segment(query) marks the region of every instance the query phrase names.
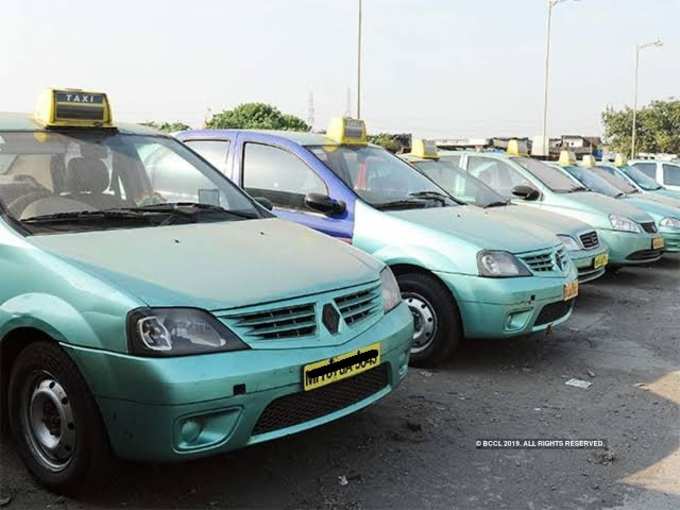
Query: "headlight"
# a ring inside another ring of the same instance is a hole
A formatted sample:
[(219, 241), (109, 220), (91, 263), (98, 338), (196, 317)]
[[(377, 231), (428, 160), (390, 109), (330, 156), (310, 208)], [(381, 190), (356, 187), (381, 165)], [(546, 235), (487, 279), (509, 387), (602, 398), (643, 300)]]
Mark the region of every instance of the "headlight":
[(532, 275), (527, 268), (513, 255), (507, 252), (501, 251), (480, 251), (477, 256), (479, 275), (486, 277), (503, 277), (526, 276)]
[(669, 218), (665, 218), (660, 221), (660, 226), (663, 227), (671, 228), (676, 229), (680, 229), (680, 219), (668, 217)]
[(609, 215), (610, 222), (614, 230), (628, 232), (638, 233), (642, 233), (641, 227), (635, 222), (631, 219), (613, 214)]
[(386, 313), (398, 306), (402, 299), (399, 287), (393, 273), (389, 267), (385, 267), (380, 273), (381, 285), (381, 289), (384, 306), (384, 312)]
[(568, 251), (577, 251), (581, 249), (581, 247), (575, 239), (570, 236), (564, 235), (557, 235), (558, 239), (563, 243)]
[(143, 356), (165, 357), (242, 350), (250, 348), (230, 330), (209, 313), (203, 310), (190, 308), (146, 308), (132, 311), (128, 316), (128, 346), (130, 353)]

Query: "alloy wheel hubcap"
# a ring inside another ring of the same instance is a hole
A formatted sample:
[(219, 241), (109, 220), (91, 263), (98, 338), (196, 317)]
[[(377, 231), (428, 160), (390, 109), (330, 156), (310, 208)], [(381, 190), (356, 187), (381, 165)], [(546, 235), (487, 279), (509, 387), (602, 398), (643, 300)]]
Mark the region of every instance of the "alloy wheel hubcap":
[(24, 432), (36, 459), (45, 467), (51, 471), (58, 472), (64, 469), (71, 462), (76, 442), (76, 426), (69, 398), (62, 385), (50, 374), (43, 372), (39, 372), (29, 379), (24, 389), (22, 401), (23, 405), (22, 414), (24, 424)]
[(402, 296), (412, 314), (414, 321), (414, 331), (412, 348), (411, 349), (412, 353), (417, 353), (426, 350), (432, 343), (436, 335), (438, 324), (436, 315), (432, 306), (425, 298), (417, 294), (405, 292)]

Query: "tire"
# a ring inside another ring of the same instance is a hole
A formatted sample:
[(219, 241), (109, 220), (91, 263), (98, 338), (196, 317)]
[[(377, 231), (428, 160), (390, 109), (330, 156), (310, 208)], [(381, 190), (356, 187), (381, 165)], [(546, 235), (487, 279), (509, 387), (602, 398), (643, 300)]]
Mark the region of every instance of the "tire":
[(19, 454), (32, 475), (47, 488), (64, 493), (78, 493), (91, 482), (98, 481), (110, 465), (110, 450), (108, 440), (98, 408), (83, 378), (75, 364), (56, 344), (41, 341), (30, 344), (18, 355), (11, 372), (9, 387), (9, 421), (13, 442)]
[(414, 335), (414, 342), (411, 352), (411, 364), (417, 366), (434, 366), (450, 358), (463, 341), (462, 325), (459, 310), (451, 293), (441, 282), (434, 277), (426, 274), (416, 273), (405, 273), (397, 277), (403, 299), (409, 307), (413, 315), (416, 328)]

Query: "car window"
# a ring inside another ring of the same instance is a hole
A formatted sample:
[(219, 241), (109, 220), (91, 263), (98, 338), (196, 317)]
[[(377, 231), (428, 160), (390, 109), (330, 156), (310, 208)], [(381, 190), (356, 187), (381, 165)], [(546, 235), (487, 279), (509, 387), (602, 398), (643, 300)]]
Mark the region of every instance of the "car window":
[(223, 173), (226, 173), (226, 159), (229, 151), (230, 141), (226, 140), (190, 140), (185, 143), (198, 153), (219, 170)]
[(664, 179), (664, 184), (675, 186), (680, 186), (680, 166), (678, 166), (667, 164), (662, 164)]
[(575, 166), (566, 166), (562, 168), (587, 188), (597, 193), (603, 194), (612, 197), (622, 196), (623, 190), (618, 188), (604, 176), (611, 177), (607, 172), (607, 170), (602, 170), (598, 173), (591, 169)]
[(304, 210), (310, 210), (305, 204), (305, 194), (310, 193), (317, 193), (328, 195), (327, 187), (321, 178), (305, 163), (295, 155), (285, 150), (271, 146), (255, 143), (245, 143), (243, 163), (243, 185), (245, 190), (253, 196), (268, 198), (276, 207)]
[(511, 191), (517, 186), (522, 185), (534, 187), (521, 173), (505, 162), (494, 158), (490, 158), (479, 156), (470, 156), (468, 159), (468, 171), (474, 176), (505, 198), (516, 198)]
[[(250, 199), (231, 182), (178, 141), (164, 136), (129, 135), (113, 131), (70, 131), (42, 133), (40, 137), (28, 132), (3, 133), (3, 156), (4, 166), (0, 178), (0, 201), (12, 217), (37, 233), (70, 232), (128, 227), (163, 226), (179, 221), (201, 222), (226, 221), (260, 216)], [(214, 208), (199, 207), (200, 214), (182, 212), (176, 214), (171, 211), (177, 202), (223, 207), (229, 210), (219, 212)]]
[(578, 190), (580, 186), (558, 169), (544, 163), (544, 162), (526, 157), (513, 157), (512, 160), (529, 172), (552, 191), (558, 193), (566, 193)]
[(441, 156), (440, 161), (446, 162), (455, 166), (460, 167), (460, 163), (461, 157), (460, 155), (447, 155), (442, 157)]
[(633, 166), (649, 177), (656, 180), (656, 176), (657, 166), (655, 162), (648, 163), (634, 163)]

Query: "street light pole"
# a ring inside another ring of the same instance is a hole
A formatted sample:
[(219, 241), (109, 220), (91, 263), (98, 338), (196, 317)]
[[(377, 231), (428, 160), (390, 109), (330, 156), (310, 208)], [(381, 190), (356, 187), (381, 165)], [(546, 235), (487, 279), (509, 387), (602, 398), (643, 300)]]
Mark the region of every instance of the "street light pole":
[(361, 117), (361, 77), (362, 55), (362, 0), (359, 0), (358, 19), (358, 35), (357, 58), (357, 118), (360, 119)]
[(551, 43), (551, 29), (552, 9), (558, 4), (568, 0), (547, 0), (548, 6), (546, 40), (545, 69), (544, 86), (544, 98), (543, 121), (542, 140), (543, 138), (543, 152), (545, 156), (549, 156), (549, 141), (547, 137), (548, 94), (549, 76), (550, 47)]
[(640, 50), (654, 46), (659, 47), (663, 46), (663, 42), (658, 38), (656, 41), (648, 43), (636, 45), (635, 60), (634, 92), (634, 101), (632, 125), (631, 146), (631, 159), (635, 159), (636, 149), (636, 124), (637, 114), (638, 94), (639, 72), (639, 60)]

